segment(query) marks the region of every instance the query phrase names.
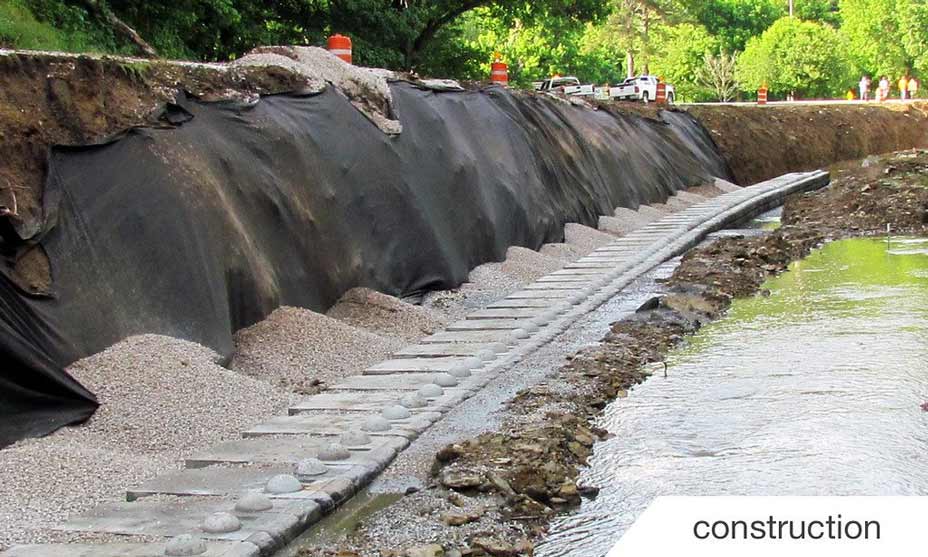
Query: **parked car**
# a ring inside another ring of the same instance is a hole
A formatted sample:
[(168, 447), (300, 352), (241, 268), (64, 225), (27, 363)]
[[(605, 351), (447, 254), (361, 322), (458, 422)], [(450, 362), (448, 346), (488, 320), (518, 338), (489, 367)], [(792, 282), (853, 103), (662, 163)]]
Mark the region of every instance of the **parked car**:
[[(618, 86), (610, 88), (610, 98), (621, 100), (640, 100), (646, 103), (656, 100), (657, 90), (658, 78), (654, 76), (648, 75), (646, 76), (640, 76), (627, 79)], [(674, 87), (670, 84), (666, 84), (666, 98), (668, 103), (671, 104), (675, 101), (675, 94)]]
[(582, 85), (578, 78), (569, 76), (567, 77), (553, 77), (544, 81), (534, 83), (536, 90), (545, 92), (549, 91), (560, 92), (569, 96), (594, 96), (594, 89), (593, 85)]

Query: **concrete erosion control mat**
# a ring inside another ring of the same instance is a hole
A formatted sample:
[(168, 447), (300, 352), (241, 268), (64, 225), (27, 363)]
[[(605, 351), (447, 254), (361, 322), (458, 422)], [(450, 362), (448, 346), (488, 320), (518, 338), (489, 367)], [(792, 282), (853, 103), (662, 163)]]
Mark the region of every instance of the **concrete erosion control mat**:
[[(95, 397), (66, 374), (62, 367), (135, 334), (154, 333), (197, 342), (229, 357), (233, 332), (261, 320), (281, 304), (324, 311), (349, 289), (360, 285), (398, 296), (462, 284), (473, 266), (502, 259), (511, 244), (536, 249), (545, 243), (561, 241), (566, 221), (596, 226), (598, 216), (641, 203), (661, 201), (675, 190), (731, 175), (708, 133), (688, 114), (664, 112), (656, 119), (598, 111), (550, 98), (517, 94), (496, 87), (474, 92), (435, 92), (398, 82), (390, 87), (404, 132), (394, 136), (384, 134), (333, 87), (313, 95), (270, 95), (253, 104), (187, 102), (169, 109), (172, 127), (132, 129), (103, 145), (54, 148), (50, 154), (41, 232), (25, 244), (3, 243), (7, 263), (0, 274), (0, 411), (0, 446), (88, 418), (96, 406)], [(51, 278), (47, 290), (33, 291), (12, 273), (12, 262), (25, 253), (47, 257)]]

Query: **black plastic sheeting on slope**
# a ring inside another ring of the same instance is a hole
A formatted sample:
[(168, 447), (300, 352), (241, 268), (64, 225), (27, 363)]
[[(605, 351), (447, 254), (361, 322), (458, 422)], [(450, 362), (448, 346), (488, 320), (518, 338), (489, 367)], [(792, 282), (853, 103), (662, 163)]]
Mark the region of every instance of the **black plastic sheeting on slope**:
[(261, 320), (281, 304), (324, 311), (350, 287), (365, 286), (398, 296), (458, 286), (476, 264), (503, 259), (508, 245), (538, 248), (544, 243), (563, 241), (563, 223), (578, 222), (595, 226), (599, 214), (611, 214), (615, 207), (662, 200), (677, 189), (731, 174), (704, 129), (688, 115), (664, 113), (664, 122), (594, 110), (551, 99), (516, 95), (498, 88), (462, 93), (437, 93), (398, 83), (392, 89), (404, 129), (400, 136), (385, 136), (333, 88), (314, 96), (267, 96), (255, 105), (186, 103), (192, 119), (172, 129), (133, 129), (106, 145), (55, 148), (50, 156), (45, 202), (47, 221), (39, 239), (51, 262), (54, 296), (32, 299), (14, 286), (6, 270), (0, 281), (0, 355), (5, 363), (0, 374), (0, 445), (87, 418), (96, 406), (92, 396), (65, 373), (63, 366), (135, 334), (154, 333), (195, 341), (230, 356), (233, 332)]

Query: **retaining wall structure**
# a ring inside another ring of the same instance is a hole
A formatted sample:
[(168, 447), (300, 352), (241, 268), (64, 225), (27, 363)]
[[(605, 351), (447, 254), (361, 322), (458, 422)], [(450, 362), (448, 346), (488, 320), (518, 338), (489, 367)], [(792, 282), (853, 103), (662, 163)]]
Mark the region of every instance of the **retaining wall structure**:
[[(654, 222), (611, 243), (491, 305), (395, 354), (394, 359), (377, 364), (317, 395), (307, 396), (290, 407), (289, 414), (258, 424), (243, 433), (243, 438), (203, 450), (187, 459), (185, 470), (168, 474), (127, 490), (127, 502), (105, 504), (58, 527), (61, 531), (164, 538), (165, 542), (17, 546), (3, 553), (2, 557), (48, 557), (198, 555), (210, 557), (248, 557), (271, 555), (370, 482), (404, 448), (450, 410), (524, 357), (559, 335), (580, 317), (599, 307), (642, 274), (697, 244), (708, 234), (781, 204), (786, 195), (819, 188), (829, 183), (826, 171), (787, 175), (708, 200)], [(156, 494), (176, 497), (151, 499)]]

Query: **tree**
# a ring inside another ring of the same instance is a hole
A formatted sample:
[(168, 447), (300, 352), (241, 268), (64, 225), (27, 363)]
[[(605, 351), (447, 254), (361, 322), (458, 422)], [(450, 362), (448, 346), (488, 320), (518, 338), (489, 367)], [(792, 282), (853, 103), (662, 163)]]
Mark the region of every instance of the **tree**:
[(839, 5), (842, 22), (841, 33), (847, 40), (852, 59), (862, 71), (879, 75), (895, 76), (903, 73), (912, 61), (907, 54), (900, 36), (899, 23), (897, 18), (897, 0), (841, 0)]
[(734, 52), (743, 50), (748, 40), (759, 35), (777, 20), (786, 14), (787, 4), (786, 0), (680, 0), (687, 13), (707, 29), (709, 33), (717, 37), (721, 43), (722, 50), (726, 52)]
[(902, 39), (902, 44), (911, 64), (911, 68), (922, 74), (928, 74), (928, 3), (917, 0), (897, 1), (897, 9), (896, 14), (898, 22), (898, 29), (899, 35)]
[[(679, 12), (677, 3), (670, 0), (613, 0), (611, 13), (607, 22), (609, 33), (616, 45), (625, 52), (626, 77), (633, 77), (637, 73), (650, 74), (650, 61), (654, 53), (654, 45), (652, 41), (652, 30), (663, 21), (672, 21)], [(641, 73), (636, 66), (637, 58), (644, 63)]]
[(765, 83), (773, 94), (795, 93), (806, 97), (838, 95), (844, 92), (850, 84), (855, 83), (853, 66), (847, 56), (846, 44), (834, 29), (828, 25), (785, 17), (777, 21), (760, 36), (751, 39), (738, 59), (736, 75), (739, 81), (750, 90), (755, 90)]
[(699, 84), (713, 91), (717, 100), (721, 102), (727, 102), (733, 100), (737, 95), (740, 88), (736, 75), (737, 55), (724, 53), (714, 56), (707, 53), (704, 57), (703, 64), (698, 73), (697, 80)]
[(702, 101), (714, 98), (713, 89), (705, 86), (698, 78), (706, 57), (718, 54), (720, 47), (719, 40), (713, 36), (702, 26), (689, 23), (683, 23), (676, 25), (661, 25), (655, 31), (658, 47), (652, 56), (651, 69), (655, 75), (660, 76), (674, 85), (678, 99), (686, 101)]
[(419, 70), (430, 75), (454, 76), (465, 79), (486, 79), (489, 74), (489, 65), (493, 53), (498, 51), (509, 64), (509, 82), (520, 87), (557, 74), (579, 75), (584, 80), (599, 83), (614, 81), (621, 76), (620, 51), (604, 32), (605, 26), (585, 22), (581, 19), (553, 13), (533, 14), (525, 19), (502, 17), (493, 8), (480, 8), (466, 14), (444, 31), (431, 48), (425, 52)]
[(843, 23), (841, 33), (847, 37), (855, 60), (861, 68), (876, 75), (900, 76), (910, 70), (928, 73), (928, 6), (924, 0), (841, 0), (839, 7)]

